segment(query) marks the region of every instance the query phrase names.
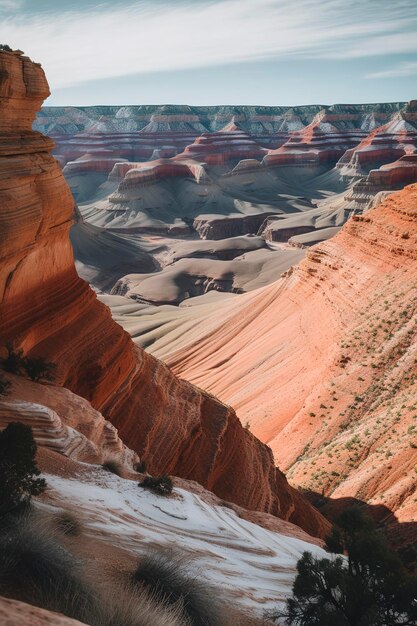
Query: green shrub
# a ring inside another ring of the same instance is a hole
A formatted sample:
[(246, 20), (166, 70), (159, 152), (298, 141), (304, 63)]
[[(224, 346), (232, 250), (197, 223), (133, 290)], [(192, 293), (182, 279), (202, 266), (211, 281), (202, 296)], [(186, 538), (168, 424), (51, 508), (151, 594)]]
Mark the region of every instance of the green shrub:
[(122, 469), (120, 463), (112, 459), (110, 459), (105, 461), (102, 465), (103, 469), (120, 477), (122, 474)]
[(27, 504), (33, 495), (38, 495), (46, 489), (46, 483), (44, 479), (38, 477), (40, 473), (35, 460), (37, 447), (31, 427), (18, 422), (9, 424), (0, 434), (0, 515), (9, 513), (21, 506)]
[(293, 597), (288, 600), (284, 611), (273, 611), (267, 614), (268, 618), (274, 621), (282, 619), (281, 624), (304, 626), (393, 626), (417, 624), (417, 577), (411, 576), (405, 569), (399, 557), (388, 549), (385, 539), (377, 530), (372, 520), (364, 516), (358, 507), (346, 510), (340, 517), (338, 523), (326, 541), (328, 549), (336, 553), (347, 553), (347, 561), (340, 557), (331, 559), (314, 557), (311, 553), (305, 552), (297, 565), (297, 575), (293, 588)]
[(23, 351), (20, 349), (15, 349), (11, 343), (6, 343), (7, 356), (1, 359), (1, 364), (4, 370), (11, 373), (16, 374), (21, 374), (24, 367), (24, 362)]
[(11, 373), (19, 375), (26, 374), (32, 381), (37, 382), (41, 380), (52, 381), (55, 376), (56, 365), (47, 361), (42, 357), (24, 357), (22, 349), (17, 349), (10, 343), (6, 343), (7, 355), (0, 361), (4, 370)]
[(173, 483), (170, 477), (166, 475), (163, 475), (158, 477), (146, 476), (139, 486), (150, 490), (160, 495), (166, 496), (171, 494), (173, 490)]
[(35, 382), (39, 382), (41, 380), (50, 381), (54, 380), (55, 376), (56, 364), (48, 362), (42, 357), (26, 357), (23, 361), (23, 366), (25, 371), (31, 380)]

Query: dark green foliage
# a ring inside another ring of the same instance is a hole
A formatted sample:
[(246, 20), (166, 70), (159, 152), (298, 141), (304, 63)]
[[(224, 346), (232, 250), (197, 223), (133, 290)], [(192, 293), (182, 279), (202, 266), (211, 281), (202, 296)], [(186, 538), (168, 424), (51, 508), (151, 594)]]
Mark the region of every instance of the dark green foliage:
[(154, 552), (142, 557), (133, 575), (134, 584), (139, 584), (166, 604), (182, 606), (183, 614), (190, 626), (226, 626), (222, 617), (222, 609), (218, 600), (219, 592), (208, 585), (206, 581), (201, 581), (191, 574), (189, 564), (185, 561), (168, 554)]
[(0, 396), (5, 396), (9, 393), (11, 386), (11, 385), (10, 381), (7, 380), (0, 376)]
[(6, 44), (0, 44), (0, 51), (4, 51), (11, 52), (13, 51), (11, 47)]
[(408, 574), (398, 556), (389, 550), (383, 536), (379, 533), (371, 519), (365, 517), (359, 508), (353, 508), (344, 512), (338, 520), (338, 529), (334, 529), (326, 541), (327, 546), (334, 551), (347, 553), (347, 561), (341, 557), (320, 559), (305, 551), (297, 566), (297, 575), (293, 588), (293, 597), (288, 600), (286, 610), (273, 612), (267, 616), (273, 620), (283, 619), (282, 624), (302, 626), (390, 626), (400, 625), (417, 626), (417, 579)]
[(0, 515), (9, 513), (18, 507), (27, 504), (33, 495), (38, 495), (44, 491), (46, 487), (45, 479), (37, 478), (40, 474), (35, 459), (37, 449), (32, 430), (29, 426), (21, 423), (10, 423), (0, 434)]
[(170, 477), (166, 475), (163, 475), (158, 477), (146, 476), (139, 486), (150, 490), (160, 495), (164, 495), (165, 496), (171, 494), (173, 489), (173, 485), (172, 481)]
[(54, 378), (56, 368), (55, 364), (47, 362), (43, 357), (24, 357), (22, 349), (16, 349), (11, 343), (6, 344), (7, 356), (2, 359), (1, 362), (3, 369), (11, 373), (21, 375), (26, 374), (32, 381), (37, 382), (41, 380), (52, 381)]
[(54, 380), (56, 367), (55, 363), (50, 363), (46, 361), (43, 357), (35, 357), (29, 358), (29, 357), (24, 359), (24, 369), (27, 374), (32, 381), (37, 382), (41, 380), (50, 381)]
[(11, 343), (7, 343), (6, 346), (7, 352), (7, 356), (2, 359), (1, 364), (4, 370), (11, 373), (16, 374), (21, 374), (24, 367), (24, 362), (23, 351), (20, 349), (15, 349)]
[(106, 460), (102, 465), (103, 469), (118, 476), (121, 476), (121, 472), (122, 473), (120, 464), (116, 461), (112, 460)]

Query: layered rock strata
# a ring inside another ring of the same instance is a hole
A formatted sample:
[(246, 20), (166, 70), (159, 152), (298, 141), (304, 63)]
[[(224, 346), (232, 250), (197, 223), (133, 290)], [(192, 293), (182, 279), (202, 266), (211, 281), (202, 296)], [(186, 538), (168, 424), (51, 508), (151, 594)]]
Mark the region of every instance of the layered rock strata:
[(145, 459), (151, 472), (175, 474), (196, 480), (222, 497), (251, 508), (268, 511), (299, 523), (315, 534), (322, 532), (326, 522), (287, 483), (284, 476), (275, 466), (270, 449), (242, 427), (233, 410), (210, 395), (175, 377), (168, 367), (134, 346), (126, 332), (112, 320), (109, 310), (97, 301), (95, 294), (77, 275), (68, 234), (72, 223), (74, 202), (57, 163), (51, 156), (52, 142), (31, 129), (31, 124), (43, 99), (49, 95), (47, 82), (41, 67), (14, 53), (0, 52), (1, 97), (0, 156), (0, 258), (0, 329), (1, 345), (11, 342), (30, 356), (40, 356), (57, 365), (56, 384), (66, 387), (87, 400), (118, 428), (122, 440)]
[[(415, 318), (417, 304), (415, 285), (417, 277), (417, 186), (413, 185), (392, 195), (362, 216), (355, 214), (334, 238), (310, 249), (304, 261), (277, 282), (263, 289), (219, 303), (179, 311), (169, 322), (170, 343), (160, 341), (163, 326), (146, 327), (146, 341), (152, 351), (166, 360), (179, 375), (207, 389), (235, 407), (256, 435), (271, 446), (280, 465), (285, 468), (294, 483), (336, 499), (355, 498), (379, 508), (386, 515), (394, 511), (398, 520), (412, 525), (416, 515), (415, 468), (417, 461), (417, 340)], [(140, 342), (140, 325), (137, 321), (135, 328), (136, 337)]]

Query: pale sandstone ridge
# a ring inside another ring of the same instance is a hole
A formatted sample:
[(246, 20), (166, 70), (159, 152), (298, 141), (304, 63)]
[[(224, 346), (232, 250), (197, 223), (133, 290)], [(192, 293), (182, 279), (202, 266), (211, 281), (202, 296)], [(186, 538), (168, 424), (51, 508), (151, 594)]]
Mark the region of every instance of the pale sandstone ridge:
[[(152, 349), (169, 363), (179, 375), (207, 389), (232, 405), (243, 420), (250, 421), (251, 430), (272, 448), (279, 465), (285, 469), (294, 483), (335, 498), (355, 497), (395, 512), (400, 521), (416, 521), (417, 405), (417, 296), (415, 287), (417, 278), (417, 184), (396, 193), (362, 216), (353, 216), (334, 238), (309, 250), (306, 259), (279, 281), (263, 289), (228, 300), (222, 304), (185, 310), (169, 328), (170, 347), (156, 340)], [(186, 338), (183, 330), (192, 326)]]
[[(1, 105), (11, 124), (0, 132), (0, 327), (1, 345), (11, 341), (30, 355), (41, 355), (58, 366), (56, 382), (85, 398), (118, 428), (123, 441), (145, 459), (151, 472), (165, 472), (198, 481), (221, 497), (251, 509), (266, 511), (298, 523), (313, 534), (324, 533), (326, 522), (300, 495), (289, 487), (284, 476), (275, 466), (270, 449), (245, 430), (231, 408), (191, 385), (176, 378), (168, 367), (136, 347), (125, 332), (112, 319), (108, 308), (98, 302), (94, 293), (77, 275), (68, 234), (73, 218), (74, 202), (57, 163), (50, 155), (51, 141), (30, 130), (30, 124), (41, 102), (50, 92), (42, 69), (18, 54), (0, 53)], [(57, 418), (49, 413), (50, 421)]]
[(137, 454), (125, 446), (118, 435), (117, 429), (92, 407), (88, 401), (66, 389), (57, 386), (37, 384), (17, 376), (9, 375), (9, 380), (13, 385), (8, 395), (0, 398), (0, 428), (4, 428), (12, 419), (31, 425), (37, 443), (75, 460), (87, 463), (102, 463), (110, 459), (131, 469), (139, 460)]

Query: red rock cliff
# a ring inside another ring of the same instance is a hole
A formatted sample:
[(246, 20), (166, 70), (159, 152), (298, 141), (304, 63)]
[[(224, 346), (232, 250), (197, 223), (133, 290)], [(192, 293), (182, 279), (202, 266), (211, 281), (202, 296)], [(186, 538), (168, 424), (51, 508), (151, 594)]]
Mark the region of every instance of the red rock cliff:
[(311, 533), (321, 534), (326, 526), (324, 519), (290, 488), (284, 476), (275, 467), (271, 451), (242, 427), (233, 410), (206, 393), (176, 378), (168, 367), (134, 346), (128, 335), (113, 321), (107, 308), (98, 302), (94, 293), (76, 274), (68, 234), (75, 204), (57, 163), (51, 156), (52, 141), (31, 130), (32, 121), (43, 100), (50, 92), (41, 66), (18, 54), (3, 52), (0, 58), (0, 346), (10, 341), (31, 355), (40, 355), (57, 364), (57, 383), (86, 398), (115, 425), (126, 444), (144, 457), (151, 472), (165, 472), (196, 480), (220, 496), (248, 508), (271, 512), (301, 525)]

